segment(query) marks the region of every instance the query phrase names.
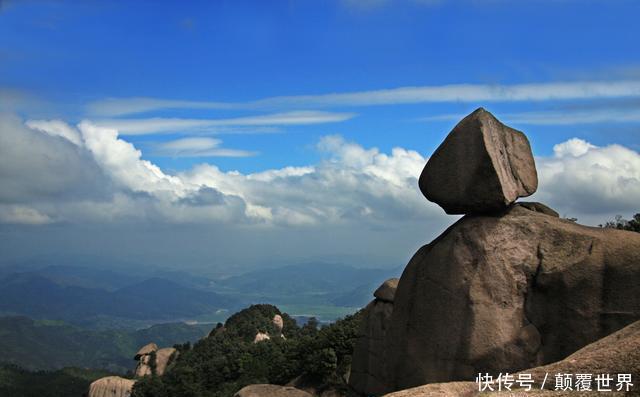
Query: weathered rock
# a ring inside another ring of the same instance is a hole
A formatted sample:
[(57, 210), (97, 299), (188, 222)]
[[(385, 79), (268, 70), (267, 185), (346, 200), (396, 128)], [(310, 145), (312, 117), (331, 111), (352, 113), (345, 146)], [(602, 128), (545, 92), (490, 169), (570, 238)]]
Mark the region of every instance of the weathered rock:
[(283, 386), (268, 384), (256, 384), (254, 385), (250, 385), (243, 388), (234, 395), (234, 397), (312, 397), (312, 395), (304, 391), (288, 386)]
[(479, 108), (459, 122), (429, 159), (423, 170), (419, 180), (420, 189), (427, 199), (438, 204), (449, 214), (485, 213), (503, 209), (518, 198), (531, 195), (536, 191), (538, 182), (534, 160), (528, 140), (523, 133), (504, 125), (486, 110)]
[(523, 202), (521, 201), (516, 204), (535, 212), (540, 212), (544, 214), (556, 217), (559, 217), (559, 213), (544, 204), (537, 202)]
[(358, 339), (356, 341), (351, 369), (348, 382), (354, 390), (365, 395), (377, 395), (386, 391), (387, 387), (385, 380), (387, 376), (384, 360), (385, 338), (393, 308), (393, 302), (396, 289), (399, 279), (388, 279), (374, 293), (375, 299), (367, 305), (364, 311)]
[[(393, 304), (393, 311), (385, 337), (385, 346), (370, 345), (367, 360), (378, 362), (380, 366), (366, 370), (390, 391), (436, 382), (473, 379), (478, 372), (512, 372), (556, 361), (640, 318), (640, 234), (618, 230), (587, 227), (514, 204), (501, 214), (465, 216), (431, 243), (421, 248), (413, 257), (401, 277)], [(357, 355), (354, 364), (363, 358)]]
[(374, 293), (374, 297), (380, 300), (393, 303), (395, 294), (399, 280), (398, 278), (392, 278), (385, 281)]
[(152, 366), (151, 368), (152, 360), (152, 354), (146, 354), (141, 356), (136, 367), (135, 376), (137, 377), (152, 376)]
[(130, 397), (135, 381), (133, 380), (123, 378), (116, 376), (110, 376), (108, 377), (101, 378), (91, 383), (89, 388), (88, 397)]
[(166, 369), (171, 362), (177, 357), (178, 353), (176, 349), (172, 347), (164, 348), (158, 350), (155, 355), (155, 367), (156, 375), (161, 376), (165, 373)]
[(269, 338), (271, 337), (267, 334), (262, 332), (258, 332), (255, 337), (253, 343), (257, 343), (263, 341), (271, 339)]
[(150, 343), (140, 348), (140, 349), (136, 354), (134, 358), (135, 360), (139, 360), (142, 356), (150, 354), (158, 350), (158, 346), (154, 343)]
[(278, 314), (275, 314), (272, 320), (272, 322), (277, 331), (281, 334), (284, 326), (284, 324), (282, 316)]
[[(640, 385), (633, 381), (640, 375), (640, 320), (622, 329), (579, 350), (563, 360), (544, 366), (525, 370), (520, 373), (531, 374), (538, 389), (547, 373), (551, 379), (557, 374), (590, 374), (594, 376), (598, 374), (611, 374), (617, 381), (617, 374), (632, 374), (632, 381), (635, 385), (629, 389), (629, 393), (640, 393)], [(430, 384), (389, 394), (384, 397), (439, 397), (476, 396), (480, 395), (477, 382), (449, 382)], [(573, 391), (565, 393), (550, 390), (555, 387), (555, 383), (548, 380), (545, 384), (548, 390), (533, 390), (525, 392), (525, 396), (563, 396), (589, 396), (597, 394), (593, 392), (586, 392), (582, 393)], [(495, 391), (499, 388), (494, 384), (494, 391), (491, 395), (501, 396), (514, 395), (523, 395), (524, 389), (518, 389), (517, 384), (512, 387), (512, 393)], [(618, 393), (613, 381), (612, 386), (612, 392), (605, 392), (609, 396), (621, 396), (626, 394), (626, 388)], [(594, 382), (592, 389), (597, 390)]]

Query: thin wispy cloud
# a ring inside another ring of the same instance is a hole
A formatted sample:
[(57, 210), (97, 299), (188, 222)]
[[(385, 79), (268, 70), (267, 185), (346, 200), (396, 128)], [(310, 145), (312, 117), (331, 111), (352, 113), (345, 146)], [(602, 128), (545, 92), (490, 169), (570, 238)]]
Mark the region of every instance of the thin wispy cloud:
[(109, 98), (102, 100), (92, 102), (87, 105), (86, 109), (90, 115), (114, 117), (130, 114), (142, 113), (151, 111), (169, 109), (228, 109), (236, 107), (236, 104), (220, 102), (194, 101), (172, 100), (142, 97), (134, 97), (132, 98)]
[(281, 113), (233, 118), (219, 119), (196, 119), (166, 118), (112, 119), (95, 121), (96, 125), (117, 130), (124, 135), (136, 135), (162, 133), (189, 132), (217, 132), (219, 127), (262, 127), (296, 125), (305, 125), (341, 122), (355, 117), (355, 113), (344, 113), (313, 111), (294, 111)]
[(247, 157), (254, 156), (258, 153), (250, 151), (224, 148), (221, 147), (222, 141), (218, 139), (206, 137), (191, 137), (174, 140), (155, 145), (153, 154), (161, 156), (178, 157)]
[[(531, 125), (572, 125), (606, 123), (636, 123), (640, 122), (640, 113), (626, 109), (605, 108), (599, 109), (595, 108), (590, 110), (584, 110), (572, 109), (509, 113), (501, 114), (501, 119), (507, 123)], [(420, 121), (453, 121), (461, 119), (466, 115), (455, 113), (443, 114), (424, 117), (417, 119)]]
[(275, 96), (248, 102), (213, 102), (181, 101), (147, 98), (133, 98), (111, 99), (91, 103), (88, 107), (90, 113), (107, 116), (116, 116), (174, 108), (207, 109), (276, 109), (344, 106), (349, 107), (433, 103), (468, 102), (532, 102), (622, 98), (640, 98), (640, 80), (620, 80), (618, 81), (594, 81), (560, 82), (506, 85), (500, 84), (459, 84), (403, 87), (386, 89), (313, 95)]

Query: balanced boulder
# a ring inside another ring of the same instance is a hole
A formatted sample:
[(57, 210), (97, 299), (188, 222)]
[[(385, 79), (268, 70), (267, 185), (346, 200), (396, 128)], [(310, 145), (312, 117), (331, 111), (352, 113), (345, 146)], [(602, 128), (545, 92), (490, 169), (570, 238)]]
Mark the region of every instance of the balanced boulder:
[(519, 197), (529, 196), (536, 191), (538, 182), (534, 160), (528, 140), (524, 134), (503, 124), (484, 108), (479, 108), (459, 122), (429, 159), (423, 170), (419, 180), (420, 189), (427, 199), (438, 204), (449, 214), (487, 213), (504, 209)]

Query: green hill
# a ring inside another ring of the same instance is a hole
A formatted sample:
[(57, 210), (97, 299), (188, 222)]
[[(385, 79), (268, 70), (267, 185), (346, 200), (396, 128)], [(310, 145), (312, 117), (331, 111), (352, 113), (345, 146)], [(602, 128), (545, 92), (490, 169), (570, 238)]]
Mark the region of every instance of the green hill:
[(12, 364), (31, 370), (54, 370), (70, 366), (86, 368), (101, 368), (117, 373), (124, 373), (134, 367), (133, 356), (141, 346), (153, 341), (160, 346), (172, 346), (177, 343), (194, 342), (207, 334), (211, 327), (210, 325), (189, 325), (182, 323), (159, 324), (142, 330), (114, 330), (98, 331), (84, 329), (59, 322), (43, 321), (35, 321), (26, 317), (0, 317), (0, 349), (3, 353), (0, 362)]

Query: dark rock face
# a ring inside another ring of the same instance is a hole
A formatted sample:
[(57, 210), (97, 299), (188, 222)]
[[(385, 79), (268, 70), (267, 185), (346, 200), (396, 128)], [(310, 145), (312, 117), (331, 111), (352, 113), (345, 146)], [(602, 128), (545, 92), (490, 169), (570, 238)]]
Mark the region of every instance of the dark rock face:
[[(524, 370), (522, 373), (530, 374), (536, 385), (541, 385), (546, 373), (550, 376), (561, 373), (566, 374), (610, 374), (617, 380), (617, 374), (632, 374), (632, 381), (635, 385), (628, 391), (624, 390), (617, 394), (615, 386), (612, 392), (607, 392), (602, 394), (614, 396), (632, 395), (636, 392), (640, 393), (640, 385), (633, 381), (640, 375), (640, 321), (637, 321), (628, 326), (579, 350), (563, 360), (544, 366)], [(389, 394), (385, 397), (443, 397), (476, 396), (480, 395), (477, 382), (450, 382), (448, 383), (436, 383), (405, 390)], [(598, 394), (593, 392), (586, 392), (582, 394), (578, 392), (554, 392), (535, 390), (525, 392), (521, 389), (519, 394), (536, 396), (540, 395), (549, 396), (565, 395), (570, 396), (583, 395), (587, 396)], [(545, 383), (547, 388), (553, 389), (554, 382)], [(513, 388), (515, 393), (519, 392)]]
[(438, 204), (449, 214), (483, 213), (502, 210), (518, 198), (529, 196), (536, 191), (538, 182), (534, 160), (528, 140), (524, 134), (501, 123), (490, 113), (480, 107), (465, 118), (453, 129), (427, 162), (419, 179), (420, 189), (427, 199)]
[(388, 388), (384, 380), (388, 378), (384, 363), (385, 351), (385, 339), (392, 311), (395, 294), (399, 279), (393, 278), (384, 282), (374, 293), (375, 299), (365, 307), (359, 336), (354, 347), (354, 354), (348, 383), (356, 390), (365, 395), (377, 395), (385, 392)]
[(415, 254), (402, 275), (396, 293), (383, 349), (384, 359), (376, 361), (385, 363), (387, 391), (403, 389), (428, 383), (458, 380), (472, 380), (478, 372), (514, 372), (558, 360), (640, 318), (640, 295), (637, 288), (640, 283), (640, 234), (616, 230), (586, 227), (514, 204), (502, 213), (484, 216), (472, 215), (465, 216), (431, 243), (423, 247)]

